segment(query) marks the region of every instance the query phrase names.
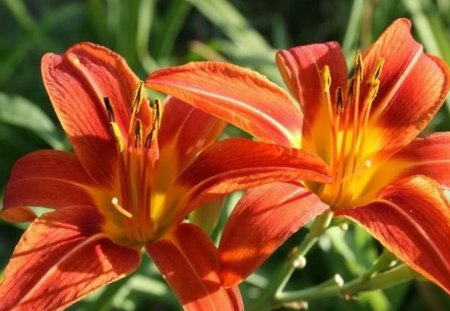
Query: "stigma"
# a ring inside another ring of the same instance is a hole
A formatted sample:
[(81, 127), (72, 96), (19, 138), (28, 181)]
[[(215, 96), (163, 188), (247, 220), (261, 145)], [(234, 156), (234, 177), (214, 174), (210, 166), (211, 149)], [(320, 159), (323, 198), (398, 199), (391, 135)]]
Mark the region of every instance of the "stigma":
[(380, 78), (384, 61), (379, 59), (373, 70), (365, 77), (364, 64), (362, 55), (359, 51), (355, 58), (354, 73), (345, 86), (338, 86), (335, 90), (335, 94), (331, 94), (331, 77), (330, 68), (326, 65), (322, 70), (322, 87), (330, 121), (331, 139), (330, 164), (334, 178), (332, 184), (321, 187), (319, 195), (333, 208), (348, 205), (352, 201), (359, 178), (364, 172), (373, 166), (372, 160), (367, 157), (367, 146), (371, 143), (368, 139), (368, 135), (372, 110), (372, 105), (377, 95), (380, 85)]

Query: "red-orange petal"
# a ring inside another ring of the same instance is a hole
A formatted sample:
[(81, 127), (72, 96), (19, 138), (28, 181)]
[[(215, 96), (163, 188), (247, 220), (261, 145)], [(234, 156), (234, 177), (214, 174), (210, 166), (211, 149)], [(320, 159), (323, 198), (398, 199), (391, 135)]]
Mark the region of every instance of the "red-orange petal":
[[(384, 62), (380, 78), (381, 84), (372, 106), (370, 120), (371, 126), (376, 128), (376, 135), (383, 137), (380, 148), (391, 148), (404, 145), (410, 142), (428, 123), (441, 106), (448, 92), (450, 85), (450, 71), (448, 65), (438, 58), (423, 53), (423, 47), (413, 39), (410, 33), (411, 22), (406, 19), (399, 19), (393, 23), (367, 51), (364, 56), (365, 67), (365, 79), (369, 79), (377, 63), (381, 58)], [(368, 92), (367, 84), (363, 81), (362, 97)]]
[(147, 78), (146, 85), (150, 88), (176, 97), (206, 112), (214, 115), (242, 129), (267, 142), (274, 142), (288, 146), (299, 146), (301, 137), (302, 119), (302, 114), (297, 104), (293, 102), (285, 91), (256, 72), (226, 63), (212, 62), (196, 62), (180, 66), (163, 69), (155, 72)]
[(11, 222), (19, 222), (32, 221), (36, 216), (29, 206), (37, 206), (57, 209), (63, 207), (75, 205), (92, 205), (93, 201), (88, 191), (88, 187), (95, 187), (94, 182), (87, 174), (76, 157), (72, 154), (66, 152), (50, 150), (32, 152), (16, 162), (13, 168), (9, 181), (5, 190), (3, 208), (1, 213), (2, 219)]
[(279, 145), (267, 144), (241, 138), (232, 138), (220, 142), (205, 149), (180, 176), (177, 181), (179, 185), (187, 188), (190, 202), (179, 216), (184, 217), (192, 208), (200, 202), (235, 191), (245, 189), (272, 182), (279, 182), (297, 180), (307, 180), (325, 183), (332, 181), (328, 168), (324, 162), (314, 154), (299, 149), (283, 147)]
[(401, 175), (403, 177), (415, 175), (424, 175), (433, 179), (442, 185), (450, 188), (450, 132), (444, 132), (440, 133), (435, 133), (423, 138), (418, 138), (414, 140), (399, 152), (394, 155), (387, 163), (393, 162), (394, 163), (403, 162), (406, 166)]
[(12, 257), (5, 270), (4, 279), (0, 285), (1, 310), (61, 310), (79, 300), (96, 289), (114, 281), (134, 271), (140, 263), (140, 252), (116, 245), (107, 238), (99, 229), (102, 219), (94, 207), (83, 207), (79, 206), (61, 209), (46, 214), (37, 219), (30, 225), (17, 246)]
[(329, 67), (331, 77), (330, 96), (333, 103), (337, 87), (345, 88), (347, 81), (347, 67), (343, 53), (338, 43), (334, 42), (329, 42), (321, 44), (314, 44), (295, 47), (287, 50), (281, 50), (277, 53), (276, 60), (279, 69), (286, 84), (291, 92), (299, 101), (302, 106), (304, 114), (304, 124), (303, 131), (304, 141), (302, 145), (310, 150), (319, 150), (314, 146), (317, 141), (326, 146), (330, 139), (331, 128), (324, 128), (324, 125), (331, 124), (326, 98), (324, 91), (324, 80), (323, 71), (325, 66)]
[[(179, 172), (205, 147), (209, 145), (219, 137), (227, 123), (209, 114), (203, 112), (173, 97), (169, 97), (165, 100), (161, 123), (161, 127), (158, 133), (158, 140), (160, 151), (160, 160), (167, 158), (174, 159), (174, 152), (176, 163), (170, 163), (176, 166)], [(166, 152), (171, 154), (165, 155)]]
[(384, 189), (380, 194), (377, 200), (365, 206), (337, 211), (336, 216), (346, 216), (358, 222), (365, 228), (389, 250), (411, 267), (441, 287), (450, 295), (450, 245), (448, 241), (450, 234), (450, 205), (437, 183), (430, 179), (419, 176), (404, 179)]
[(219, 269), (222, 281), (225, 286), (230, 286), (238, 284), (261, 265), (264, 260), (289, 237), (316, 216), (324, 212), (328, 207), (313, 193), (297, 183), (273, 183), (249, 190), (241, 199), (231, 214), (223, 232), (219, 246)]
[(90, 175), (101, 184), (112, 184), (115, 170), (116, 152), (116, 145), (110, 130), (109, 122), (103, 100), (104, 97), (108, 97), (114, 109), (116, 121), (123, 132), (127, 134), (130, 115), (130, 108), (133, 98), (133, 93), (139, 81), (121, 56), (103, 47), (88, 43), (81, 43), (73, 46), (63, 54), (59, 55), (49, 53), (43, 56), (41, 67), (44, 83), (58, 117), (79, 159)]
[(243, 310), (243, 303), (237, 288), (226, 289), (221, 285), (219, 277), (217, 273), (217, 250), (211, 240), (197, 227), (191, 224), (182, 224), (177, 227), (165, 237), (153, 243), (148, 244), (146, 248), (155, 263), (183, 305), (184, 309), (188, 311), (201, 311), (205, 310), (218, 311), (236, 311)]

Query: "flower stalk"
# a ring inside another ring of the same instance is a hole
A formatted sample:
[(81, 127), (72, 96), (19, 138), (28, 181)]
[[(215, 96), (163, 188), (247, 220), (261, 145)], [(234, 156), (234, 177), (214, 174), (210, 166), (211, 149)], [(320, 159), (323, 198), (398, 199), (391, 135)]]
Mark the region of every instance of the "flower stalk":
[(328, 211), (318, 217), (314, 220), (308, 233), (299, 246), (293, 249), (287, 260), (275, 275), (274, 279), (261, 295), (261, 298), (256, 301), (249, 309), (250, 311), (255, 310), (268, 310), (279, 302), (277, 297), (284, 295), (282, 292), (296, 268), (303, 268), (305, 264), (305, 256), (318, 241), (320, 237), (327, 229), (332, 219), (332, 212)]

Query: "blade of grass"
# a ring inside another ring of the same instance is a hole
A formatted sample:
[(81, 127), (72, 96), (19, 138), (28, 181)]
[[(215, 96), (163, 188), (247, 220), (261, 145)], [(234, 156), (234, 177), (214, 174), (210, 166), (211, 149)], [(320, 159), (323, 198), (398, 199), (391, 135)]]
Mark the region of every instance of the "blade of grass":
[(192, 5), (188, 2), (184, 0), (177, 0), (172, 2), (167, 14), (164, 19), (164, 31), (158, 44), (155, 51), (156, 58), (162, 58), (172, 54), (174, 45), (177, 37), (186, 19), (188, 14), (192, 10)]
[(18, 23), (21, 27), (40, 48), (44, 50), (49, 49), (54, 51), (54, 45), (52, 41), (46, 35), (39, 24), (36, 23), (27, 9), (22, 0), (4, 0), (5, 5), (16, 19)]
[(147, 73), (149, 73), (157, 69), (158, 67), (155, 61), (150, 54), (148, 49), (149, 47), (149, 40), (152, 27), (152, 23), (154, 19), (155, 13), (155, 0), (142, 0), (140, 3), (137, 21), (136, 44), (136, 48), (139, 61), (142, 66)]
[[(435, 31), (434, 27), (443, 29), (444, 27), (438, 25), (443, 23), (435, 17), (439, 16), (439, 12), (432, 1), (403, 0), (403, 3), (412, 16), (413, 23), (414, 27), (427, 51), (432, 54), (443, 57), (448, 62), (450, 62), (450, 45), (447, 38), (441, 34), (443, 34), (443, 30)], [(447, 114), (450, 118), (450, 97), (446, 101)], [(431, 20), (433, 15), (433, 23)]]
[(360, 23), (362, 15), (364, 0), (354, 0), (352, 6), (348, 21), (347, 27), (344, 36), (342, 46), (345, 55), (348, 57), (350, 56), (350, 53), (353, 49), (357, 39), (358, 39), (358, 35), (360, 31)]
[(50, 145), (53, 149), (64, 149), (64, 144), (59, 132), (54, 124), (48, 116), (38, 108), (35, 104), (24, 98), (19, 96), (13, 96), (0, 93), (0, 120), (6, 124), (9, 124), (21, 127), (32, 131)]

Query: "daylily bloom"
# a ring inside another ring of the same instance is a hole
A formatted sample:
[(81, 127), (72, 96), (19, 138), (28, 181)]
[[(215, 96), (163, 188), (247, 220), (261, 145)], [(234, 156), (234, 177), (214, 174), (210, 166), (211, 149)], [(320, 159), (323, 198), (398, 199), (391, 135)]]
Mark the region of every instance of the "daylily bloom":
[[(170, 97), (161, 105), (157, 100), (150, 104), (142, 84), (120, 56), (103, 47), (81, 42), (60, 55), (46, 54), (42, 61), (43, 80), (58, 117), (74, 149), (74, 153), (51, 150), (39, 151), (27, 155), (16, 163), (5, 192), (4, 205), (1, 215), (4, 220), (15, 222), (32, 221), (16, 248), (12, 257), (4, 272), (4, 279), (0, 285), (1, 310), (54, 310), (66, 307), (100, 287), (132, 273), (140, 264), (141, 250), (145, 249), (175, 292), (186, 310), (242, 310), (242, 301), (237, 287), (223, 288), (217, 272), (217, 249), (200, 227), (183, 222), (187, 215), (203, 201), (249, 186), (256, 185), (265, 180), (303, 178), (324, 182), (330, 178), (322, 161), (309, 153), (271, 145), (261, 145), (242, 139), (227, 140), (211, 146), (223, 130), (224, 122)], [(55, 209), (37, 218), (31, 206), (42, 206)], [(249, 150), (258, 152), (256, 159)]]
[(281, 90), (252, 71), (223, 63), (195, 63), (154, 72), (146, 81), (147, 86), (177, 97), (186, 102), (236, 125), (265, 142), (312, 151), (329, 164), (334, 180), (331, 184), (311, 182), (285, 184), (275, 183), (249, 190), (231, 215), (219, 246), (221, 277), (225, 285), (234, 285), (244, 278), (290, 235), (311, 219), (329, 209), (337, 216), (350, 218), (365, 228), (389, 250), (411, 267), (450, 293), (450, 207), (441, 188), (450, 186), (450, 132), (440, 133), (423, 138), (416, 138), (440, 107), (448, 92), (450, 75), (449, 68), (441, 59), (424, 53), (422, 46), (411, 37), (409, 20), (401, 19), (396, 21), (363, 53), (357, 53), (353, 75), (347, 81), (347, 66), (342, 52), (337, 42), (307, 45), (279, 51), (276, 57), (277, 64), (290, 92), (300, 105), (285, 96), (280, 96)]

